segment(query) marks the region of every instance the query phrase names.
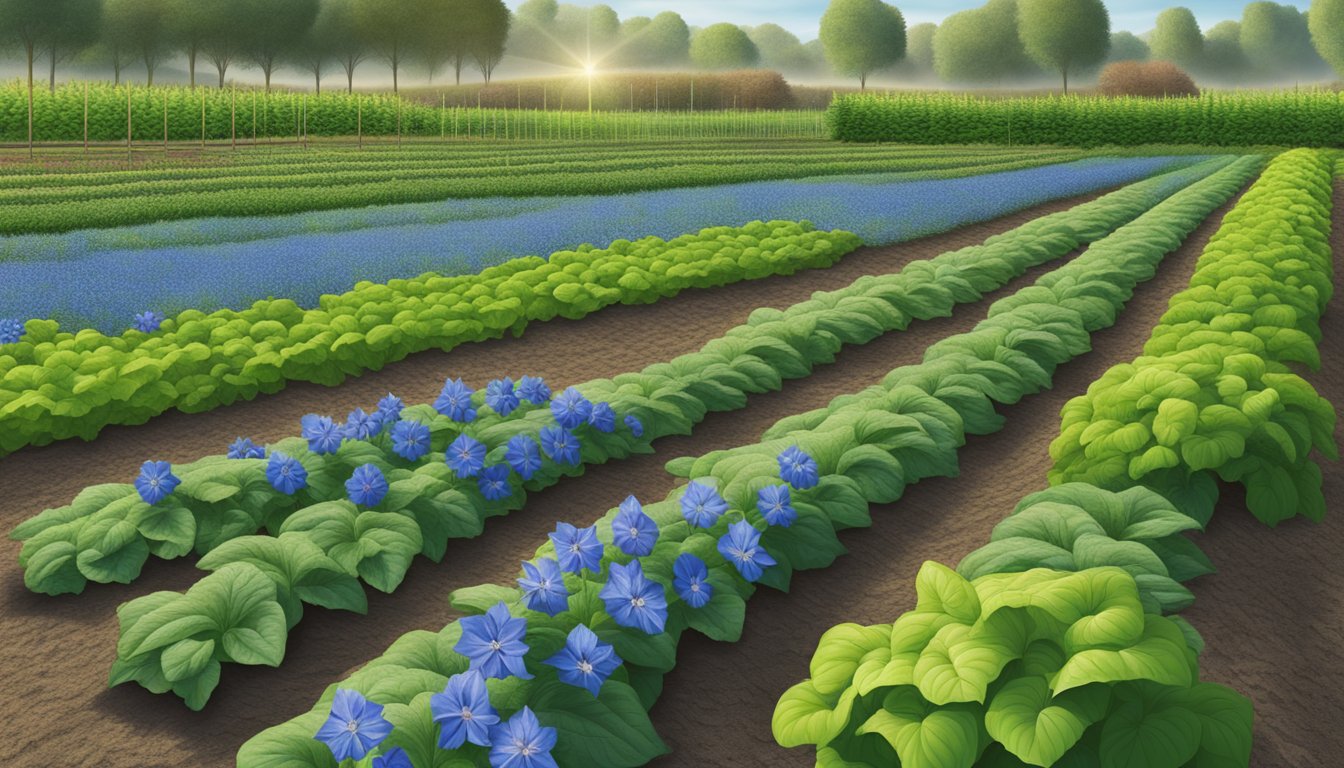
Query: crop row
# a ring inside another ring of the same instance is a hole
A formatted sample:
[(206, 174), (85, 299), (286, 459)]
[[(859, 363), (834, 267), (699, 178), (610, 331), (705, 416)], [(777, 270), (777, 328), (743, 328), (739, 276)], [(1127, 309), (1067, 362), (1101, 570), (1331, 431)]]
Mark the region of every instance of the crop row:
[[(34, 91), (34, 140), (41, 142), (79, 142), (86, 138), (93, 142), (126, 141), (129, 119), (133, 141), (188, 141), (311, 136), (387, 136), (522, 139), (684, 139), (717, 136), (767, 138), (821, 138), (825, 131), (820, 112), (603, 113), (586, 113), (451, 107), (442, 109), (386, 95), (331, 93), (315, 95), (234, 90), (94, 85), (68, 84), (53, 91)], [(28, 140), (27, 91), (0, 87), (0, 141), (17, 142)]]
[[(642, 420), (644, 439), (634, 443), (597, 434), (582, 439), (583, 464), (619, 458), (663, 435), (689, 431), (707, 412), (742, 408), (748, 393), (778, 389), (783, 379), (806, 376), (816, 364), (831, 360), (840, 345), (865, 343), (882, 334), (906, 327), (913, 319), (947, 315), (957, 303), (972, 301), (1036, 264), (1062, 256), (1086, 238), (1102, 236), (1153, 203), (1155, 195), (1195, 176), (1196, 172), (1115, 194), (1116, 198), (1031, 224), (996, 243), (947, 254), (888, 277), (866, 280), (772, 314), (757, 315), (695, 353), (613, 380), (588, 382), (575, 390)], [(414, 554), (416, 540), (423, 540), (427, 556), (441, 555), (447, 536), (476, 535), (485, 516), (497, 508), (478, 498), (432, 456), (424, 465), (391, 481), (392, 491), (364, 513), (354, 503), (322, 504), (290, 513), (267, 526), (281, 538), (245, 537), (224, 545), (203, 559), (200, 567), (217, 572), (171, 602), (164, 592), (142, 599), (159, 613), (139, 609), (139, 600), (124, 607), (123, 637), (113, 683), (135, 679), (158, 693), (171, 688), (196, 708), (202, 707), (220, 673), (216, 662), (167, 678), (165, 664), (179, 638), (161, 634), (162, 643), (147, 644), (143, 621), (154, 627), (155, 615), (183, 616), (193, 610), (213, 615), (229, 585), (241, 578), (239, 569), (223, 570), (239, 562), (254, 565), (277, 582), (275, 598), (255, 601), (257, 606), (273, 604), (292, 629), (301, 616), (301, 602), (362, 610), (363, 600), (334, 603), (325, 592), (305, 598), (310, 573), (340, 574), (327, 560), (352, 548), (369, 553), (371, 581), (361, 560), (347, 558), (345, 580), (358, 576), (385, 592), (395, 588)], [(82, 557), (68, 545), (109, 513), (77, 501), (72, 507), (51, 511), (15, 533), (30, 538), (23, 557), (31, 569), (39, 552), (54, 551), (74, 568)], [(494, 456), (520, 436), (535, 438), (547, 415), (537, 413), (471, 433)], [(198, 519), (214, 519), (218, 510), (257, 501), (243, 497), (245, 484), (234, 479), (240, 472), (214, 462), (202, 468), (203, 482), (238, 490), (195, 511)], [(520, 488), (533, 492), (560, 480), (559, 469), (524, 478)], [(287, 633), (278, 627), (266, 638), (273, 652), (264, 659), (280, 663)], [(522, 492), (497, 501), (501, 512), (523, 506)], [(390, 565), (388, 541), (400, 542)], [(252, 485), (263, 486), (259, 461)], [(224, 483), (211, 482), (221, 472), (234, 476)], [(223, 658), (259, 664), (256, 657)], [(462, 504), (461, 490), (476, 507)], [(1021, 248), (1029, 240), (1038, 244), (1031, 250)], [(202, 485), (188, 483), (188, 494)], [(87, 491), (102, 498), (102, 488)]]
[[(383, 755), (400, 747), (416, 765), (433, 765), (456, 757), (481, 766), (485, 752), (471, 745), (445, 753), (438, 748), (451, 734), (452, 716), (436, 693), (451, 697), (475, 671), (487, 677), (485, 705), (527, 720), (529, 713), (554, 735), (552, 756), (563, 766), (639, 766), (666, 750), (644, 714), (659, 694), (662, 675), (675, 664), (678, 636), (689, 627), (725, 642), (740, 636), (746, 601), (758, 583), (786, 588), (793, 570), (824, 567), (843, 551), (835, 531), (869, 524), (868, 503), (898, 498), (906, 482), (953, 473), (967, 415), (1046, 387), (1055, 365), (1086, 350), (1089, 322), (1071, 306), (1074, 286), (1107, 285), (1117, 278), (1117, 264), (1129, 267), (1128, 286), (1150, 276), (1156, 263), (1256, 169), (1255, 160), (1243, 160), (1176, 195), (1095, 245), (1066, 268), (1071, 279), (1053, 285), (1054, 307), (1035, 302), (1003, 311), (969, 333), (928, 351), (925, 364), (893, 371), (885, 398), (860, 397), (837, 405), (824, 423), (752, 446), (674, 462), (668, 468), (700, 478), (635, 514), (629, 502), (597, 523), (594, 533), (604, 545), (599, 562), (563, 577), (564, 604), (541, 610), (531, 581), (520, 590), (488, 585), (453, 593), (454, 606), (474, 614), (437, 632), (411, 632), (349, 679), (330, 688), (311, 712), (260, 734), (242, 747), (237, 763), (251, 767), (335, 765), (332, 749), (314, 738), (336, 699), (351, 700), (353, 690), (377, 704), (392, 733), (372, 747)], [(624, 662), (605, 672), (595, 693), (566, 689), (565, 665), (550, 655), (572, 645), (581, 624)], [(478, 649), (494, 627), (513, 644), (505, 660), (482, 658)], [(549, 544), (539, 549), (533, 569), (560, 553)], [(647, 531), (642, 546), (631, 545), (626, 528)]]
[(287, 381), (300, 380), (333, 385), (347, 377), (435, 346), (446, 351), (462, 343), (521, 333), (528, 323), (560, 316), (574, 319), (614, 303), (648, 303), (692, 287), (707, 287), (831, 264), (859, 245), (852, 234), (816, 232), (808, 223), (756, 223), (739, 228), (709, 229), (666, 242), (656, 238), (552, 255), (550, 259), (524, 258), (468, 276), (450, 278), (431, 275), (379, 285), (362, 283), (347, 294), (323, 296), (320, 308), (304, 310), (288, 299), (260, 301), (245, 311), (185, 312), (166, 321), (154, 335), (131, 332), (112, 338), (92, 330), (60, 334), (54, 321), (28, 321), (21, 341), (5, 346), (0, 361), (0, 453), (74, 436), (90, 439), (108, 424), (136, 424), (174, 407), (193, 413), (282, 388)]
[[(955, 572), (930, 561), (917, 577), (918, 607), (887, 626), (840, 625), (825, 633), (811, 662), (811, 678), (786, 692), (774, 713), (774, 735), (783, 746), (817, 745), (819, 764), (874, 766), (895, 764), (1004, 765), (1122, 764), (1128, 761), (1159, 768), (1193, 765), (1246, 766), (1251, 762), (1252, 702), (1224, 687), (1198, 682), (1196, 662), (1204, 641), (1186, 621), (1162, 616), (1188, 606), (1194, 596), (1179, 583), (1213, 571), (1207, 557), (1180, 533), (1207, 525), (1217, 491), (1207, 473), (1228, 473), (1246, 460), (1230, 455), (1208, 456), (1205, 469), (1166, 478), (1160, 494), (1146, 487), (1142, 470), (1123, 478), (1124, 461), (1103, 460), (1098, 450), (1085, 457), (1110, 466), (1109, 490), (1074, 481), (1056, 466), (1049, 491), (1027, 497), (995, 528), (990, 543), (964, 558)], [(1210, 241), (1188, 291), (1178, 295), (1154, 333), (1148, 351), (1184, 346), (1224, 352), (1235, 370), (1218, 374), (1222, 394), (1247, 392), (1245, 375), (1278, 364), (1263, 342), (1287, 328), (1316, 333), (1293, 356), (1315, 349), (1317, 319), (1328, 301), (1329, 257), (1320, 258), (1321, 206), (1327, 223), (1331, 163), (1319, 153), (1294, 151), (1275, 160)], [(1111, 419), (1097, 438), (1122, 440), (1166, 417), (1183, 420), (1201, 386), (1178, 377), (1133, 377), (1147, 357), (1102, 376), (1084, 397), (1065, 408), (1060, 438), (1066, 469), (1080, 463), (1078, 413), (1091, 398), (1112, 397)], [(1216, 318), (1245, 313), (1250, 323), (1232, 322), (1240, 339), (1258, 352), (1226, 350), (1210, 325)], [(1311, 408), (1328, 436), (1334, 409), (1302, 391), (1298, 406)], [(1268, 523), (1292, 513), (1297, 491), (1280, 495)], [(1217, 356), (1186, 361), (1179, 373), (1201, 375)], [(1303, 423), (1301, 436), (1281, 444), (1311, 450), (1310, 429)], [(1205, 424), (1194, 414), (1188, 426), (1174, 429), (1177, 442)], [(1238, 269), (1254, 257), (1257, 269)], [(1264, 428), (1267, 405), (1256, 421)]]
[(1021, 154), (1021, 149), (1002, 147), (924, 147), (900, 145), (857, 146), (818, 141), (804, 141), (759, 143), (745, 140), (698, 143), (692, 150), (683, 144), (645, 143), (620, 145), (581, 143), (506, 145), (492, 143), (443, 145), (419, 144), (372, 146), (361, 151), (327, 148), (317, 145), (307, 150), (230, 155), (193, 165), (146, 158), (146, 165), (130, 168), (119, 166), (57, 171), (40, 166), (29, 168), (20, 165), (0, 179), (0, 189), (78, 186), (87, 187), (134, 182), (202, 180), (206, 179), (298, 175), (309, 173), (430, 167), (470, 169), (493, 165), (509, 167), (552, 163), (560, 165), (586, 160), (591, 168), (600, 168), (611, 162), (643, 161), (647, 168), (674, 159), (673, 154), (712, 159), (761, 160), (803, 158), (810, 160), (868, 158), (874, 161), (966, 158), (998, 159)]
[(1204, 94), (1199, 97), (1153, 99), (1087, 96), (1005, 99), (971, 98), (950, 94), (843, 95), (834, 101), (826, 116), (833, 138), (849, 141), (936, 144), (1053, 145), (1083, 147), (1176, 144), (1235, 147), (1257, 146), (1344, 147), (1338, 128), (1344, 120), (1344, 94), (1327, 91), (1286, 90), (1272, 93), (1249, 91)]
[(1325, 151), (1297, 150), (1279, 156), (1224, 222), (1201, 259), (1189, 289), (1177, 295), (1145, 346), (1143, 357), (1115, 367), (1064, 408), (1062, 432), (1052, 445), (1052, 481), (1083, 481), (1114, 490), (1138, 482), (1188, 501), (1192, 515), (1206, 523), (1217, 494), (1215, 479), (1245, 485), (1250, 512), (1270, 526), (1300, 514), (1319, 522), (1325, 511), (1320, 469), (1310, 454), (1314, 448), (1330, 459), (1339, 458), (1333, 435), (1336, 416), (1333, 406), (1287, 366), (1292, 363), (1318, 369), (1319, 320), (1332, 294), (1333, 265), (1330, 245), (1333, 160)]
[(490, 166), (471, 173), (458, 172), (417, 177), (415, 172), (395, 171), (352, 174), (353, 181), (342, 181), (336, 175), (313, 174), (266, 179), (251, 177), (238, 183), (219, 178), (205, 182), (163, 182), (130, 184), (130, 196), (108, 187), (48, 190), (38, 193), (14, 192), (41, 201), (7, 203), (3, 234), (64, 231), (213, 216), (254, 216), (455, 199), (616, 194), (642, 190), (729, 184), (777, 179), (879, 172), (886, 169), (916, 173), (930, 177), (972, 175), (991, 170), (1026, 168), (1073, 157), (1067, 153), (1015, 158), (1006, 162), (978, 163), (970, 158), (945, 162), (890, 160), (876, 163), (866, 158), (825, 159), (812, 162), (804, 157), (739, 164), (695, 157), (657, 163), (632, 163), (630, 167), (609, 169), (586, 166), (563, 170)]

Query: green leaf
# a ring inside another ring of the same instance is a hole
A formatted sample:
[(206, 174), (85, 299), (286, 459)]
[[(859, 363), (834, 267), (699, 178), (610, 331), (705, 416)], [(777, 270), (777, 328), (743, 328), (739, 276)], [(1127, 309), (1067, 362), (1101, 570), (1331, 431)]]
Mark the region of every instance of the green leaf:
[(1056, 570), (1077, 570), (1073, 553), (1052, 544), (1028, 538), (1012, 537), (998, 539), (968, 554), (957, 566), (958, 573), (971, 580), (994, 573), (1022, 572), (1036, 568), (1048, 568)]
[(916, 577), (917, 612), (943, 612), (959, 623), (968, 624), (974, 623), (980, 617), (982, 608), (976, 588), (966, 579), (954, 571), (934, 561), (925, 561)]
[(174, 683), (171, 688), (175, 694), (182, 698), (189, 709), (196, 711), (203, 709), (213, 691), (217, 686), (220, 678), (221, 666), (219, 661), (211, 659), (207, 663), (206, 667), (198, 674)]
[(1197, 425), (1199, 410), (1196, 404), (1187, 400), (1168, 398), (1160, 403), (1152, 427), (1153, 434), (1161, 446), (1174, 447), (1182, 443), (1184, 439), (1193, 433)]
[(626, 768), (642, 765), (670, 751), (657, 735), (645, 709), (633, 689), (617, 680), (607, 679), (596, 698), (585, 689), (548, 679), (535, 686), (529, 697), (530, 705), (543, 725), (557, 728), (564, 736), (557, 743), (552, 755), (562, 764), (589, 766), (593, 768)]
[(474, 587), (456, 589), (449, 594), (448, 599), (449, 604), (454, 608), (469, 615), (477, 615), (486, 613), (489, 609), (501, 601), (510, 604), (518, 602), (521, 598), (519, 590), (515, 587), (508, 587), (492, 584), (487, 584)]
[(78, 552), (76, 562), (80, 573), (90, 580), (100, 583), (129, 583), (137, 577), (149, 555), (149, 547), (132, 522), (107, 517), (92, 520), (80, 530), (77, 543)]
[(1110, 691), (1104, 686), (1090, 686), (1067, 692), (1057, 697), (1052, 695), (1046, 677), (1030, 676), (1009, 680), (993, 698), (984, 717), (988, 734), (1006, 747), (1009, 752), (1028, 764), (1039, 766), (1052, 766), (1080, 740), (1084, 732), (1104, 715), (1110, 698)]
[(24, 567), (24, 583), (27, 588), (35, 592), (51, 595), (70, 594), (80, 594), (88, 581), (77, 565), (77, 549), (74, 543), (66, 541), (55, 541), (37, 549), (28, 559)]
[(1217, 768), (1225, 766), (1250, 764), (1254, 713), (1252, 703), (1249, 699), (1226, 687), (1209, 683), (1196, 683), (1186, 694), (1186, 705), (1199, 719), (1202, 725), (1199, 748), (1191, 764), (1191, 768)]
[(776, 742), (785, 747), (794, 747), (808, 744), (823, 745), (830, 741), (843, 730), (850, 717), (858, 692), (853, 687), (830, 695), (819, 693), (812, 681), (808, 680), (792, 686), (783, 694), (777, 703), (772, 718), (772, 732)]
[(980, 724), (973, 710), (962, 708), (932, 708), (911, 688), (901, 687), (889, 693), (883, 703), (883, 708), (870, 717), (858, 730), (858, 734), (875, 733), (882, 735), (898, 753), (902, 768), (970, 768), (978, 757), (980, 738)]
[(1107, 717), (1101, 731), (1100, 750), (1102, 768), (1179, 768), (1186, 765), (1198, 751), (1204, 726), (1198, 717), (1173, 697), (1149, 696), (1156, 686), (1117, 686), (1114, 694), (1117, 703)]
[(831, 628), (823, 634), (810, 662), (810, 673), (813, 685), (819, 693), (826, 695), (836, 694), (850, 686), (859, 667), (871, 657), (884, 666), (890, 655), (891, 625), (881, 625), (869, 627), (846, 622)]
[(941, 705), (969, 702), (984, 703), (989, 685), (998, 678), (1004, 667), (1018, 655), (1011, 640), (987, 629), (985, 624), (979, 624), (974, 628), (960, 624), (952, 624), (941, 629), (921, 652), (914, 670), (914, 675), (920, 694), (931, 703)]
[(204, 671), (209, 661), (213, 659), (215, 648), (215, 642), (209, 639), (203, 640), (184, 639), (165, 649), (161, 657), (161, 663), (164, 675), (169, 682), (176, 683)]
[(1143, 680), (1169, 685), (1188, 687), (1191, 683), (1191, 670), (1187, 657), (1188, 647), (1185, 637), (1176, 625), (1159, 616), (1145, 615), (1143, 635), (1135, 644), (1115, 650), (1093, 648), (1073, 654), (1052, 680), (1052, 690), (1057, 694), (1092, 683), (1112, 683), (1124, 681)]

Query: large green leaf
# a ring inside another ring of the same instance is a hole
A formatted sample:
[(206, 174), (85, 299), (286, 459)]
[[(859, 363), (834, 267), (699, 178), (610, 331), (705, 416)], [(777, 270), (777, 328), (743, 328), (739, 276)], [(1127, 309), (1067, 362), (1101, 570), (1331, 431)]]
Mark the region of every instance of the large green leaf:
[(848, 622), (831, 628), (823, 634), (810, 662), (810, 673), (813, 685), (819, 693), (829, 695), (838, 693), (850, 686), (859, 667), (867, 663), (882, 667), (890, 657), (891, 624), (868, 627)]
[(841, 732), (850, 719), (851, 711), (859, 692), (853, 687), (827, 695), (820, 693), (810, 679), (790, 687), (780, 698), (776, 705), (772, 718), (772, 732), (777, 743), (785, 747), (794, 747), (808, 744), (824, 745)]
[(1135, 643), (1118, 649), (1092, 648), (1074, 653), (1050, 682), (1056, 695), (1068, 690), (1093, 683), (1110, 683), (1135, 680), (1145, 680), (1168, 685), (1187, 687), (1192, 683), (1192, 674), (1188, 657), (1188, 645), (1182, 632), (1175, 624), (1159, 616), (1145, 615), (1143, 634)]
[(941, 708), (934, 707), (922, 700), (913, 688), (903, 687), (894, 690), (886, 696), (882, 708), (868, 719), (858, 730), (858, 734), (875, 733), (882, 735), (898, 753), (902, 768), (971, 768), (980, 753), (981, 725), (975, 710), (966, 706)]
[(914, 675), (920, 694), (931, 703), (938, 705), (968, 702), (984, 703), (989, 685), (999, 676), (1005, 665), (1016, 657), (1017, 650), (1010, 640), (990, 632), (976, 632), (968, 625), (952, 624), (940, 629), (921, 653), (915, 666)]
[(1038, 766), (1052, 766), (1080, 740), (1086, 729), (1103, 716), (1110, 698), (1110, 691), (1104, 686), (1090, 686), (1052, 696), (1047, 678), (1040, 676), (1027, 676), (1009, 680), (998, 692), (990, 703), (985, 718), (986, 729), (991, 737), (1005, 746), (1007, 750), (1025, 763)]
[(1183, 705), (1181, 700), (1173, 696), (1162, 696), (1159, 687), (1148, 685), (1126, 685), (1115, 688), (1116, 704), (1108, 715), (1101, 731), (1100, 752), (1102, 768), (1179, 768), (1185, 765), (1197, 754), (1204, 728), (1200, 718)]
[(607, 679), (597, 697), (582, 688), (551, 680), (542, 681), (534, 687), (529, 697), (529, 704), (543, 725), (557, 728), (563, 735), (557, 742), (553, 755), (560, 763), (598, 768), (634, 768), (670, 751), (655, 731), (646, 711), (633, 689), (617, 680)]

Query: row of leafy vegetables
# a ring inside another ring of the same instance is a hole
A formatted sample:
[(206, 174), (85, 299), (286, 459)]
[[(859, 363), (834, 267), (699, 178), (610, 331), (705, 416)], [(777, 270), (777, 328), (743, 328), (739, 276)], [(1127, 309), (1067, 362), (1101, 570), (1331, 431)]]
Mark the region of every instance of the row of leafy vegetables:
[[(1055, 366), (1088, 350), (1090, 333), (1110, 325), (1138, 282), (1150, 279), (1162, 258), (1261, 169), (1262, 160), (1242, 157), (1201, 180), (1185, 175), (1186, 188), (1111, 227), (1098, 224), (1123, 196), (1053, 218), (1053, 237), (1037, 221), (962, 254), (991, 270), (1004, 269), (1034, 249), (1070, 251), (1081, 241), (1093, 242), (1084, 254), (995, 306), (978, 327), (928, 349), (923, 363), (894, 370), (879, 386), (839, 399), (824, 411), (781, 421), (760, 443), (669, 463), (669, 472), (692, 479), (656, 504), (630, 499), (586, 530), (562, 523), (524, 568), (517, 588), (490, 585), (455, 591), (451, 602), (469, 615), (438, 632), (412, 631), (350, 678), (330, 687), (310, 712), (256, 736), (238, 753), (239, 766), (330, 766), (339, 760), (382, 766), (515, 765), (636, 766), (666, 751), (646, 715), (676, 659), (677, 639), (688, 628), (727, 642), (740, 637), (746, 601), (759, 583), (785, 589), (795, 569), (826, 567), (843, 551), (835, 531), (869, 525), (869, 503), (895, 500), (908, 482), (956, 473), (956, 453), (968, 433), (992, 432), (1000, 427), (993, 404), (1012, 403), (1049, 385)], [(803, 338), (873, 337), (901, 305), (880, 298), (901, 296), (896, 276), (861, 279), (850, 288), (803, 304), (818, 312)], [(1096, 564), (1115, 579), (1126, 573), (1113, 565), (1117, 554), (1100, 547)], [(777, 324), (781, 312), (759, 309), (747, 326)], [(1120, 626), (1146, 623), (1135, 587), (1133, 607)], [(1096, 635), (1073, 634), (1079, 643), (1107, 633), (1103, 622), (1095, 622)], [(1156, 513), (1161, 525), (1178, 532), (1182, 526)], [(868, 291), (868, 298), (844, 296), (846, 291)], [(957, 285), (952, 276), (929, 286)], [(1187, 647), (1186, 635), (1177, 628), (1181, 650)]]
[[(302, 618), (304, 604), (362, 612), (367, 605), (361, 582), (387, 593), (396, 589), (415, 555), (441, 560), (449, 539), (479, 535), (486, 517), (522, 508), (526, 496), (590, 465), (648, 451), (652, 439), (688, 431), (709, 412), (741, 408), (749, 393), (778, 389), (784, 379), (805, 376), (847, 344), (861, 344), (920, 319), (948, 315), (956, 304), (975, 300), (1031, 268), (1105, 236), (1176, 190), (1230, 162), (1225, 158), (1134, 185), (1067, 212), (1043, 217), (993, 241), (909, 265), (898, 274), (868, 278), (781, 311), (763, 309), (698, 352), (631, 374), (580, 384), (553, 399), (543, 381), (498, 379), (480, 393), (451, 380), (435, 403), (407, 407), (391, 395), (368, 413), (357, 409), (343, 424), (315, 415), (305, 419), (303, 437), (280, 441), (267, 450), (242, 440), (225, 455), (174, 468), (150, 461), (137, 484), (91, 486), (66, 507), (49, 510), (17, 527), (12, 536), (25, 541), (19, 557), (30, 589), (53, 594), (82, 591), (87, 581), (128, 583), (136, 577), (149, 556), (171, 559), (195, 550), (207, 575), (185, 594), (159, 592), (124, 605), (113, 684), (134, 680), (157, 692), (174, 691), (195, 709), (203, 706), (220, 678), (222, 662), (279, 665), (289, 632)], [(229, 638), (240, 632), (251, 640), (245, 648)]]
[(774, 735), (782, 746), (815, 745), (818, 766), (1145, 766), (1149, 768), (1247, 766), (1251, 750), (1253, 703), (1230, 689), (1198, 680), (1199, 634), (1175, 614), (1194, 600), (1182, 583), (1214, 570), (1205, 555), (1181, 533), (1206, 526), (1218, 491), (1213, 477), (1247, 484), (1250, 511), (1270, 526), (1299, 514), (1318, 521), (1324, 510), (1313, 449), (1334, 460), (1334, 408), (1285, 364), (1319, 367), (1316, 344), (1332, 281), (1329, 240), (1333, 161), (1328, 153), (1299, 150), (1279, 156), (1227, 217), (1203, 254), (1188, 290), (1176, 295), (1139, 359), (1113, 368), (1063, 410), (1062, 432), (1052, 445), (1051, 489), (1025, 498), (993, 531), (990, 543), (964, 557), (955, 570), (927, 561), (916, 579), (917, 606), (888, 625), (841, 624), (824, 634), (810, 664), (811, 677), (783, 694), (773, 716)]

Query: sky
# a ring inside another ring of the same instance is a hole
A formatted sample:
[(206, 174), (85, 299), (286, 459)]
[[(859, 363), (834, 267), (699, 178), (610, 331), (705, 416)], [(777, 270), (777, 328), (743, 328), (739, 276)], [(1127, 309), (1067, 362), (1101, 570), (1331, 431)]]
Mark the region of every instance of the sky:
[[(807, 41), (816, 37), (820, 18), (827, 4), (824, 0), (602, 0), (615, 9), (621, 18), (640, 15), (651, 16), (665, 10), (677, 10), (692, 25), (701, 26), (724, 21), (745, 25), (774, 22), (791, 30)], [(1113, 31), (1127, 30), (1138, 34), (1151, 30), (1158, 12), (1176, 5), (1182, 5), (1193, 10), (1204, 29), (1222, 20), (1239, 18), (1243, 7), (1249, 0), (1221, 1), (1207, 0), (1110, 0), (1106, 2), (1111, 14)], [(984, 0), (895, 0), (894, 4), (902, 11), (909, 25), (938, 21), (954, 12), (983, 5)], [(598, 0), (567, 0), (578, 5), (594, 5)], [(524, 0), (506, 0), (515, 9)], [(1306, 5), (1305, 1), (1297, 3), (1300, 8)]]

